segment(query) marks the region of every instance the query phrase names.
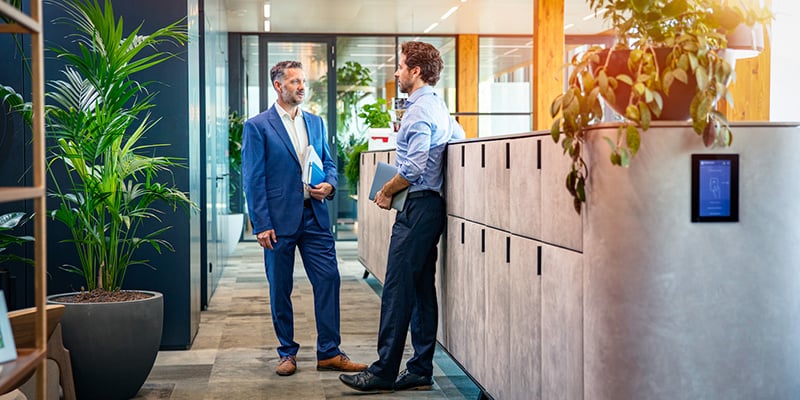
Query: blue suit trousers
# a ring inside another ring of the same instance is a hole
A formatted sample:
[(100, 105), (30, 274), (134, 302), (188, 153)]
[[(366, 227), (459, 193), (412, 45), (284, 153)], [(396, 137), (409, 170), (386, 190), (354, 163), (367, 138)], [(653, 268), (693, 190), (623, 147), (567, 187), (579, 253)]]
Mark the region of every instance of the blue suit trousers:
[(295, 255), (296, 249), (299, 249), (303, 264), (313, 289), (313, 296), (317, 330), (317, 359), (321, 360), (333, 357), (340, 353), (340, 276), (337, 264), (334, 239), (330, 230), (322, 229), (317, 221), (311, 208), (304, 208), (303, 219), (300, 228), (293, 235), (278, 235), (274, 250), (264, 249), (266, 274), (269, 285), (273, 326), (279, 341), (278, 353), (281, 357), (298, 354), (299, 345), (294, 339), (294, 328), (293, 309), (291, 300)]

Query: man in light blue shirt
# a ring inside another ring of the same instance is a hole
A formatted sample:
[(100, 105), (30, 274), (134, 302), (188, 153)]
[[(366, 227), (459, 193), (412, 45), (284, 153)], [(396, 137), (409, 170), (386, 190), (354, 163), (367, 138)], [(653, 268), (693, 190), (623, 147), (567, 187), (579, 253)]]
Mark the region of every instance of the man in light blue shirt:
[[(409, 95), (397, 139), (396, 164), (399, 172), (378, 191), (374, 201), (380, 208), (389, 209), (393, 195), (408, 187), (409, 191), (403, 211), (398, 213), (392, 230), (386, 274), (382, 297), (378, 347), (379, 359), (366, 370), (356, 375), (340, 375), (340, 380), (346, 385), (356, 390), (370, 392), (384, 392), (398, 390), (429, 390), (432, 386), (433, 359), (438, 321), (435, 276), (437, 245), (445, 223), (445, 206), (441, 195), (443, 178), (444, 154), (448, 141), (465, 137), (463, 130), (449, 115), (447, 106), (432, 88), (438, 81), (443, 65), (439, 51), (430, 44), (419, 42), (404, 42), (398, 69), (395, 74), (400, 91)], [(398, 375), (409, 325), (414, 355), (406, 364), (407, 369)]]

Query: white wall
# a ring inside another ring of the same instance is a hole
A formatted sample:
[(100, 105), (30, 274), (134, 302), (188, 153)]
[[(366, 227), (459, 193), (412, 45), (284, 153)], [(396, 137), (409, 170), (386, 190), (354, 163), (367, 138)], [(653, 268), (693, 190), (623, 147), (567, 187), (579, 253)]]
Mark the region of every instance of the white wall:
[(800, 121), (800, 110), (797, 105), (796, 95), (800, 90), (800, 80), (797, 76), (797, 67), (800, 63), (800, 54), (797, 50), (797, 41), (800, 36), (800, 24), (796, 21), (800, 20), (800, 3), (796, 0), (773, 0), (772, 8), (775, 17), (770, 38), (771, 42), (771, 54), (770, 121)]

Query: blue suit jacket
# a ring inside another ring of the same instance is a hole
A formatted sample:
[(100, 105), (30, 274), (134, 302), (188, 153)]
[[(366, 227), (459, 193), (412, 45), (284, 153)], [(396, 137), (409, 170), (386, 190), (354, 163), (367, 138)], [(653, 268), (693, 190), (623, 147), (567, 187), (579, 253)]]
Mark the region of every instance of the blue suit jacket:
[[(242, 169), (245, 193), (254, 234), (274, 228), (276, 235), (290, 235), (297, 232), (302, 222), (303, 214), (304, 188), (302, 180), (302, 167), (278, 112), (274, 106), (246, 121), (243, 130), (242, 157)], [(326, 177), (324, 181), (331, 184), (335, 188), (337, 184), (336, 166), (332, 158), (327, 144), (325, 127), (321, 117), (301, 111), (307, 128), (309, 145), (313, 146), (322, 161)], [(330, 229), (330, 220), (326, 201), (317, 201), (312, 198), (311, 203), (316, 220), (323, 229)]]

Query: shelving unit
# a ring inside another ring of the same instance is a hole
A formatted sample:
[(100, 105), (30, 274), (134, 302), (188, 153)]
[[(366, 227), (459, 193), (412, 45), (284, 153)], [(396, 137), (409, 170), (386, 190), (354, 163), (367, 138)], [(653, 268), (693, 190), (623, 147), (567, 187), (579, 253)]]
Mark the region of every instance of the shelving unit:
[(4, 364), (0, 376), (0, 393), (5, 393), (17, 387), (35, 368), (37, 372), (37, 398), (42, 399), (46, 391), (46, 364), (45, 360), (47, 336), (46, 314), (46, 194), (44, 104), (44, 90), (42, 0), (30, 0), (30, 16), (3, 1), (0, 1), (0, 14), (8, 18), (12, 23), (0, 23), (0, 33), (15, 33), (31, 35), (31, 72), (33, 113), (32, 122), (32, 162), (33, 186), (0, 188), (0, 202), (34, 200), (35, 271), (34, 275), (36, 314), (36, 347), (31, 349), (27, 348), (17, 348), (18, 358), (14, 361)]

